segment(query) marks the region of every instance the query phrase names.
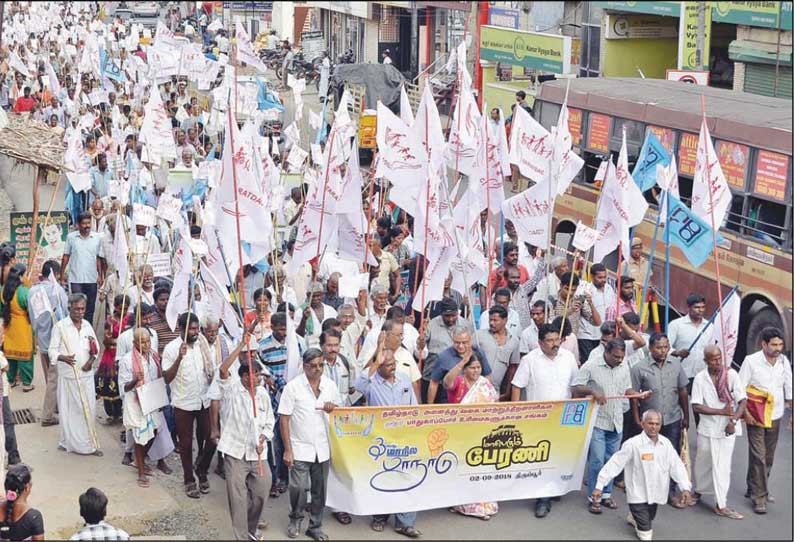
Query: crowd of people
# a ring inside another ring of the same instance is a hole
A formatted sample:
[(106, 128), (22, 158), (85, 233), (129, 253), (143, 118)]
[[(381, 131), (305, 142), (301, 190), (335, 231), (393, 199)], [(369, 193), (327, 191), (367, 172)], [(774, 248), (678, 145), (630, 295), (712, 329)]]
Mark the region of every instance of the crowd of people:
[[(444, 284), (443, 299), (428, 303), (422, 313), (412, 309), (425, 262), (416, 249), (413, 217), (386, 201), (386, 190), (365, 188), (361, 201), (368, 223), (367, 264), (326, 252), (288, 273), (308, 187), (294, 186), (273, 209), (284, 235), (260, 261), (244, 265), (223, 295), (234, 309), (232, 316), (216, 313), (209, 281), (191, 279), (187, 293), (179, 289), (172, 273), (159, 276), (148, 258), (177, 251), (183, 234), (173, 222), (158, 217), (152, 225), (141, 224), (131, 212), (133, 202), (157, 208), (160, 198), (172, 196), (157, 167), (148, 162), (138, 135), (145, 121), (144, 104), (152, 93), (159, 93), (177, 152), (168, 167), (194, 172), (193, 184), (183, 188), (190, 248), (197, 265), (217, 257), (212, 229), (200, 209), (215, 186), (197, 175), (225, 154), (222, 133), (210, 130), (206, 104), (182, 76), (140, 82), (138, 67), (147, 61), (146, 47), (127, 40), (137, 29), (117, 19), (105, 25), (92, 3), (59, 5), (56, 11), (64, 26), (27, 32), (25, 23), (38, 8), (12, 3), (9, 20), (23, 30), (21, 39), (3, 41), (6, 70), (0, 83), (0, 107), (43, 121), (64, 133), (64, 142), (78, 136), (87, 164), (91, 186), (77, 191), (70, 183), (66, 203), (73, 224), (60, 258), (47, 260), (35, 278), (16, 260), (14, 245), (0, 245), (3, 334), (3, 426), (9, 470), (5, 478), (6, 499), (0, 507), (0, 539), (42, 539), (43, 516), (28, 505), (32, 474), (21, 462), (11, 417), (8, 387), (32, 391), (36, 352), (46, 381), (41, 425), (59, 425), (58, 448), (68, 453), (101, 456), (96, 421), (120, 425), (120, 461), (134, 467), (138, 487), (150, 487), (153, 468), (171, 476), (168, 456), (179, 455), (185, 498), (196, 499), (225, 487), (234, 537), (241, 540), (260, 537), (265, 526), (264, 503), (287, 493), (290, 506), (287, 536), (298, 537), (308, 512), (307, 536), (327, 541), (323, 523), (330, 458), (327, 415), (337, 407), (549, 401), (591, 396), (599, 405), (584, 475), (587, 510), (596, 515), (616, 508), (615, 487), (625, 488), (630, 522), (641, 540), (650, 540), (658, 504), (684, 508), (703, 500), (722, 518), (743, 518), (727, 501), (735, 439), (746, 431), (749, 454), (747, 493), (755, 513), (764, 514), (773, 499), (768, 488), (785, 403), (792, 400), (792, 375), (781, 330), (764, 328), (758, 351), (748, 356), (736, 373), (713, 342), (702, 293), (687, 298), (688, 312), (670, 323), (665, 334), (644, 331), (637, 306), (648, 265), (637, 237), (616, 291), (606, 266), (559, 254), (548, 263), (542, 251), (520, 240), (508, 220), (504, 238), (482, 243), (497, 263), (470, 291), (456, 291), (451, 274)], [(80, 54), (92, 32), (118, 45), (107, 52), (127, 75), (126, 84), (81, 70)], [(126, 534), (104, 523), (108, 499), (94, 487), (79, 498), (86, 525), (73, 539), (123, 539)], [(226, 32), (204, 12), (195, 27), (171, 13), (168, 19), (177, 34), (204, 44), (216, 59), (231, 52)], [(679, 456), (692, 414), (697, 427), (693, 481)], [(500, 512), (496, 501), (456, 506), (450, 511), (488, 521)], [(393, 518), (397, 534), (418, 538), (417, 513), (399, 513)], [(535, 517), (547, 517), (557, 496), (551, 495), (534, 502)], [(121, 178), (131, 181), (129, 201), (110, 189), (111, 181)], [(748, 395), (764, 397), (773, 408), (767, 413), (748, 408)], [(370, 519), (373, 531), (384, 531), (389, 514)], [(345, 510), (330, 510), (340, 524), (355, 520)], [(363, 273), (367, 279), (350, 293), (349, 280)], [(48, 310), (36, 313), (33, 297), (46, 299)], [(128, 251), (118, 256), (119, 235), (127, 237)], [(289, 168), (275, 146), (274, 165)], [(176, 296), (190, 300), (174, 315)], [(97, 416), (97, 400), (102, 400), (105, 416)]]

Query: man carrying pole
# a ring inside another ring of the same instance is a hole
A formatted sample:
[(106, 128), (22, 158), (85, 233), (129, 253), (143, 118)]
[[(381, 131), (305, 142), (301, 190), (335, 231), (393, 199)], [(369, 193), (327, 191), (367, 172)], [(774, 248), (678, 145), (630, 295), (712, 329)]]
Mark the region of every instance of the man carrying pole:
[(84, 455), (102, 456), (100, 449), (95, 427), (96, 402), (93, 365), (98, 353), (98, 344), (93, 328), (84, 318), (87, 300), (85, 294), (76, 293), (69, 296), (68, 317), (54, 324), (48, 353), (50, 360), (58, 361), (58, 402), (60, 417), (60, 428), (59, 449)]

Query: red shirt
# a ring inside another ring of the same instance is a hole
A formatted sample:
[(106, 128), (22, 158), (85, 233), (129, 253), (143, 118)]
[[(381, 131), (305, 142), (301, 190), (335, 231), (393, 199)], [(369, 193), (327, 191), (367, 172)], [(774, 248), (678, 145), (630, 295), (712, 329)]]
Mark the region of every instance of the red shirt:
[(29, 112), (33, 109), (35, 105), (35, 101), (33, 98), (21, 96), (16, 101), (14, 106), (13, 111), (17, 113)]
[(452, 404), (459, 404), (469, 390), (468, 384), (467, 386), (464, 376), (459, 374), (454, 381), (453, 386), (447, 389), (447, 403)]
[[(504, 276), (503, 268), (498, 268), (492, 272), (489, 278), (489, 282), (491, 294), (498, 288), (507, 287), (507, 282)], [(518, 264), (517, 267), (520, 273), (520, 283), (522, 284), (530, 278), (527, 269), (522, 265)]]

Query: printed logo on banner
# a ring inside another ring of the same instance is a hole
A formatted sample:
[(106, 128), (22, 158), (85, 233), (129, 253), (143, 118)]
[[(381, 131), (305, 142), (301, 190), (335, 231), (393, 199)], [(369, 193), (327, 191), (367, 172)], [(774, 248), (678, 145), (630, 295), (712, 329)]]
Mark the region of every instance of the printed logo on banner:
[(549, 460), (551, 443), (547, 440), (542, 440), (533, 445), (524, 445), (522, 434), (515, 425), (500, 425), (483, 438), (480, 445), (471, 448), (467, 451), (465, 459), (467, 464), (474, 467), (494, 465), (497, 471), (518, 464), (547, 462)]
[(564, 406), (560, 424), (563, 426), (583, 426), (587, 419), (588, 403), (580, 402), (567, 402)]

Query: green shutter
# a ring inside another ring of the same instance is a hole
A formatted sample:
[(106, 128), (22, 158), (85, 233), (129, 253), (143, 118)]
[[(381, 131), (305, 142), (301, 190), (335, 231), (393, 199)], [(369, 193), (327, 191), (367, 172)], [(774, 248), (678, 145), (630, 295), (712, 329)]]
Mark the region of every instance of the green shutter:
[[(744, 91), (748, 93), (769, 96), (774, 96), (775, 66), (773, 65), (750, 63), (746, 63), (745, 68)], [(777, 97), (784, 98), (792, 98), (792, 67), (780, 66), (778, 80)]]

